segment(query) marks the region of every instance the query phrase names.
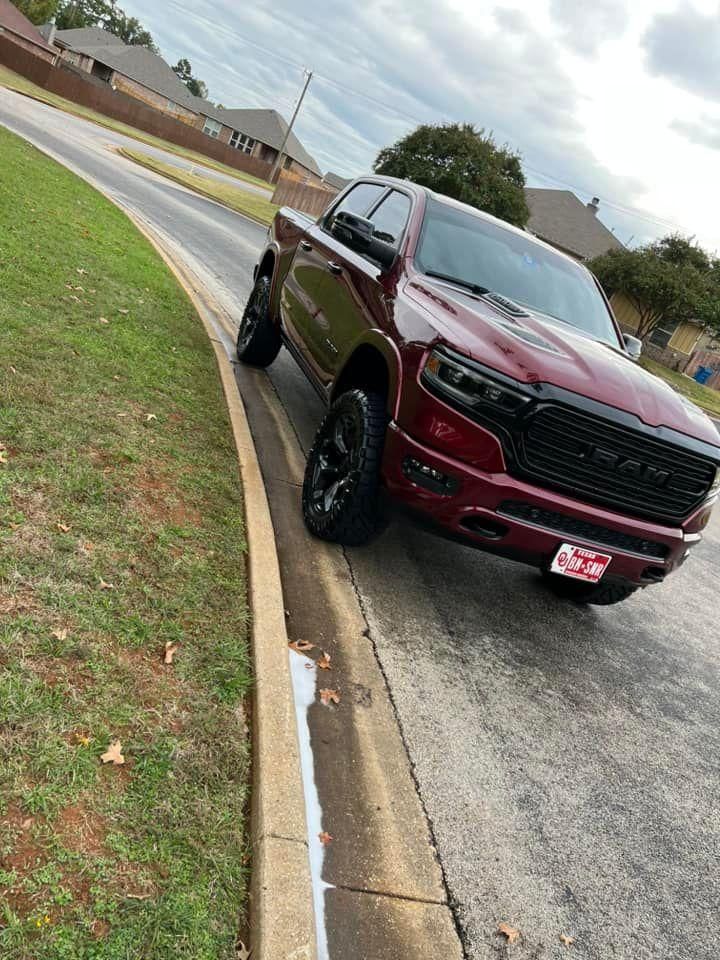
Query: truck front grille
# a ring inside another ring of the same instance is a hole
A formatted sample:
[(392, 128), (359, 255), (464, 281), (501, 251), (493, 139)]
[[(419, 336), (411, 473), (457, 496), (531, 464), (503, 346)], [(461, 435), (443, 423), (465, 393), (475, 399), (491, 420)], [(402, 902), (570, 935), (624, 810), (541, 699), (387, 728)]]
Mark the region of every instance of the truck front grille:
[(567, 491), (586, 501), (606, 505), (621, 512), (649, 518), (665, 523), (682, 521), (707, 497), (715, 475), (716, 465), (710, 460), (677, 446), (575, 409), (551, 404), (539, 407), (524, 425), (518, 446), (518, 469), (522, 475), (545, 486)]

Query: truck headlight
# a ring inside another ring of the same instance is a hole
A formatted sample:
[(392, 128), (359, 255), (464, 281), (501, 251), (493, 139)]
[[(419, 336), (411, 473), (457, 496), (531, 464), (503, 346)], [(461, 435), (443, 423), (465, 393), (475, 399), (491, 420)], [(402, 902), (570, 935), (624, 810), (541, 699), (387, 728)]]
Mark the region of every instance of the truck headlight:
[(531, 397), (490, 376), (480, 372), (468, 365), (437, 350), (433, 350), (427, 360), (422, 375), (428, 384), (434, 386), (437, 392), (444, 393), (463, 404), (479, 411), (486, 408), (513, 414), (530, 402)]

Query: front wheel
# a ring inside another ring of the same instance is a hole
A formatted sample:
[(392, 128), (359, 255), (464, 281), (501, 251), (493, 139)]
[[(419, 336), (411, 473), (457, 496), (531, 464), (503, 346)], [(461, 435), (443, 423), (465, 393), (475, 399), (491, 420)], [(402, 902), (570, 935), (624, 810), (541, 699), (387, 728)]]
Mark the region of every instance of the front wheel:
[(611, 580), (601, 581), (597, 583), (588, 583), (543, 570), (541, 575), (548, 586), (557, 596), (577, 603), (599, 605), (610, 605), (624, 601), (634, 593), (638, 588), (634, 585), (625, 581)]
[(368, 541), (377, 530), (380, 519), (380, 472), (387, 422), (385, 401), (380, 395), (356, 389), (341, 395), (332, 406), (320, 426), (307, 461), (302, 494), (303, 515), (307, 528), (318, 538), (347, 545), (359, 545)]
[(280, 334), (271, 317), (270, 304), (271, 278), (261, 275), (256, 281), (245, 308), (238, 333), (237, 344), (237, 358), (244, 363), (266, 368), (275, 360), (281, 345)]

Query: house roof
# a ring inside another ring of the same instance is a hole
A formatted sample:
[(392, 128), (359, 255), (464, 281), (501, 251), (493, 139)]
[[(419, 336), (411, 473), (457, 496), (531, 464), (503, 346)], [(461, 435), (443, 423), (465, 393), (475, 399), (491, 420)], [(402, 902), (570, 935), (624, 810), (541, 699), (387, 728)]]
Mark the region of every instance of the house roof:
[(125, 45), (125, 43), (92, 45), (74, 41), (71, 49), (90, 57), (168, 99), (193, 111), (197, 111), (195, 99), (164, 59), (144, 46)]
[(118, 36), (98, 27), (83, 27), (56, 31), (55, 38), (55, 43), (78, 51), (85, 46), (124, 46), (124, 42)]
[(542, 239), (579, 258), (590, 259), (612, 249), (622, 248), (622, 244), (615, 236), (597, 217), (595, 212), (570, 191), (553, 189), (527, 188), (525, 192), (530, 214), (527, 229)]
[(338, 190), (341, 190), (350, 183), (352, 178), (345, 178), (329, 170), (323, 177), (323, 181), (332, 187)]
[(9, 33), (15, 34), (49, 52), (57, 54), (56, 50), (48, 44), (36, 26), (31, 23), (10, 0), (0, 0), (0, 26)]
[[(272, 109), (215, 109), (210, 115), (224, 124), (279, 151), (288, 128), (288, 124), (278, 112)], [(294, 133), (291, 133), (285, 148), (285, 153), (298, 163), (320, 176), (321, 172), (316, 161), (305, 149)]]

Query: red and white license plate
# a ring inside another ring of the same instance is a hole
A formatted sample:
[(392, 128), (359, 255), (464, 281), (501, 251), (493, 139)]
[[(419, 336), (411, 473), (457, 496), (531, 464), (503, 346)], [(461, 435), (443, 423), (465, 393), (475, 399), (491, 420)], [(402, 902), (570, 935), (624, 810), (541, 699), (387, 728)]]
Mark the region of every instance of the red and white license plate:
[(594, 583), (599, 581), (611, 561), (611, 556), (569, 544), (562, 544), (554, 558), (551, 567), (551, 571), (573, 578)]

